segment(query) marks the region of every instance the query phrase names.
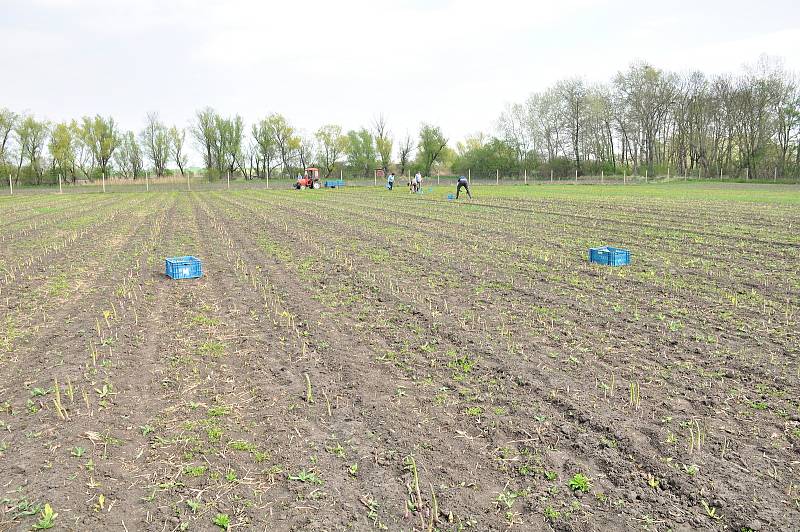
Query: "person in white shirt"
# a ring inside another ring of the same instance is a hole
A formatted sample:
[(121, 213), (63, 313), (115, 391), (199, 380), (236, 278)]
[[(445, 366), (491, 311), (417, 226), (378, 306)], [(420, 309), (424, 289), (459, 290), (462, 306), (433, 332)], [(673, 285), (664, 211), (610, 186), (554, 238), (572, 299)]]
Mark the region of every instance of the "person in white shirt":
[(419, 192), (421, 190), (422, 184), (423, 179), (420, 172), (417, 172), (414, 179), (414, 186), (415, 192)]

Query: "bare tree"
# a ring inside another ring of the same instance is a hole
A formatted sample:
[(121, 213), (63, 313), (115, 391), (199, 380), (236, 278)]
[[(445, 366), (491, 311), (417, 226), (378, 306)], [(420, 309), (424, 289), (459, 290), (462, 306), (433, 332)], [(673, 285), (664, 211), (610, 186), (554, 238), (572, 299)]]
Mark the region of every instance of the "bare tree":
[[(85, 178), (92, 178), (96, 168), (92, 151), (84, 141), (82, 128), (78, 122), (74, 120), (70, 122), (70, 129), (75, 140), (74, 148), (75, 150), (75, 166)], [(77, 177), (77, 171), (73, 180), (73, 183)]]
[(154, 171), (157, 176), (161, 176), (165, 175), (167, 162), (169, 158), (171, 150), (169, 133), (166, 127), (160, 121), (158, 117), (158, 113), (152, 112), (147, 114), (145, 127), (140, 136), (145, 153), (152, 164)]
[(248, 179), (252, 179), (260, 175), (260, 161), (258, 144), (252, 140), (250, 140), (243, 149), (243, 159), (247, 164), (247, 173), (245, 177)]
[(313, 139), (299, 135), (298, 140), (297, 154), (300, 166), (303, 169), (310, 167), (313, 163), (313, 159), (315, 154), (315, 144)]
[(421, 128), (418, 149), (418, 153), (419, 161), (424, 171), (424, 175), (429, 176), (433, 165), (439, 160), (444, 149), (446, 148), (448, 140), (444, 136), (439, 127), (426, 124), (423, 124)]
[(135, 179), (143, 173), (144, 167), (144, 162), (143, 151), (133, 132), (130, 131), (121, 135), (119, 145), (113, 157), (117, 167), (124, 176)]
[(329, 177), (333, 171), (337, 163), (347, 150), (348, 137), (343, 134), (341, 126), (335, 125), (324, 125), (315, 133), (319, 150), (318, 154), (318, 158), (325, 171), (325, 177)]
[(558, 92), (554, 87), (542, 93), (531, 95), (526, 102), (526, 122), (534, 143), (544, 147), (547, 160), (551, 161), (557, 157), (565, 155), (562, 131), (565, 127), (564, 122), (564, 117), (561, 111), (560, 97)]
[(224, 171), (233, 174), (238, 167), (240, 171), (245, 176), (242, 146), (244, 133), (243, 119), (238, 114), (233, 117), (226, 119), (218, 116), (216, 119), (217, 134), (219, 139), (216, 156), (218, 168), (221, 175)]
[(278, 153), (277, 142), (273, 125), (274, 120), (268, 118), (260, 121), (252, 126), (251, 134), (258, 148), (258, 158), (261, 162), (257, 164), (257, 168), (261, 168), (262, 173), (268, 178), (272, 178), (272, 173), (280, 164), (280, 158)]
[(6, 158), (8, 142), (19, 118), (14, 112), (4, 108), (0, 110), (0, 168), (6, 163)]
[(534, 135), (527, 115), (525, 106), (521, 104), (511, 104), (506, 106), (506, 108), (501, 114), (497, 126), (501, 138), (510, 146), (514, 149), (518, 163), (522, 166), (533, 146)]
[(215, 110), (209, 107), (196, 111), (195, 119), (190, 129), (190, 131), (202, 155), (209, 179), (212, 177), (212, 172), (217, 166), (217, 158), (218, 148), (220, 141), (217, 126), (217, 120), (218, 116)]
[(586, 115), (587, 101), (586, 97), (587, 93), (585, 85), (581, 79), (572, 79), (557, 83), (556, 90), (560, 93), (562, 104), (562, 111), (565, 123), (569, 124), (569, 132), (572, 150), (574, 157), (575, 169), (580, 175), (581, 171), (580, 145), (581, 137), (581, 128)]
[(631, 119), (637, 125), (639, 135), (638, 139), (643, 147), (646, 163), (650, 173), (654, 173), (658, 133), (663, 126), (669, 110), (675, 101), (676, 96), (672, 76), (644, 63), (633, 64), (626, 73), (619, 73), (615, 79), (615, 85), (621, 96), (620, 101), (625, 105), (626, 111)]
[(393, 143), (390, 132), (388, 129), (384, 116), (382, 114), (373, 121), (373, 129), (375, 140), (376, 149), (380, 158), (381, 166), (385, 173), (388, 171), (388, 167), (391, 163), (391, 156), (393, 147)]
[(68, 123), (60, 123), (55, 125), (51, 133), (48, 147), (51, 157), (54, 170), (61, 175), (67, 180), (71, 176), (73, 183), (75, 178), (75, 144), (76, 144), (72, 130)]
[(169, 129), (171, 153), (173, 160), (178, 168), (181, 176), (185, 176), (185, 168), (188, 163), (188, 157), (185, 151), (185, 141), (186, 131), (182, 128), (178, 129), (175, 125)]
[(32, 116), (26, 116), (17, 123), (14, 131), (16, 135), (19, 149), (18, 160), (15, 176), (15, 182), (19, 182), (21, 170), (24, 162), (27, 161), (29, 170), (31, 175), (34, 179), (35, 184), (40, 184), (43, 173), (42, 163), (42, 156), (44, 152), (46, 139), (49, 133), (49, 124), (45, 121), (38, 121)]
[(281, 114), (273, 113), (267, 117), (266, 122), (267, 131), (275, 146), (283, 167), (285, 176), (291, 175), (291, 166), (294, 161), (300, 146), (300, 139), (295, 134), (295, 130)]
[(407, 134), (401, 141), (399, 147), (400, 176), (404, 175), (406, 169), (411, 159), (412, 153), (414, 149), (414, 142), (412, 138), (409, 134)]
[(119, 143), (119, 137), (115, 121), (111, 117), (105, 118), (98, 115), (94, 117), (84, 117), (78, 128), (78, 132), (81, 140), (91, 153), (95, 163), (99, 168), (104, 177), (108, 177), (108, 167), (112, 156)]

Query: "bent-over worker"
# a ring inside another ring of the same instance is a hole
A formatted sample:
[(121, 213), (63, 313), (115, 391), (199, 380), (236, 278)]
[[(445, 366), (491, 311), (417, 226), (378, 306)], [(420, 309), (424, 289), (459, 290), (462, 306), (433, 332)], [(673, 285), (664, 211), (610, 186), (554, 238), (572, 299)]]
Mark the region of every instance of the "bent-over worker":
[(458, 199), (461, 189), (464, 188), (469, 198), (472, 199), (469, 187), (469, 183), (468, 178), (462, 175), (458, 178), (456, 195), (456, 199)]

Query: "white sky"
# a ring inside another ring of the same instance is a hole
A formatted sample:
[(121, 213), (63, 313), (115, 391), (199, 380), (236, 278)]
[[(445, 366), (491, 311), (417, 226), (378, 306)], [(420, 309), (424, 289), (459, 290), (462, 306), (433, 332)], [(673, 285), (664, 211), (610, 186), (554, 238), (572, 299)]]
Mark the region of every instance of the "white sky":
[(349, 130), (368, 125), (382, 112), (395, 136), (416, 132), (421, 121), (439, 125), (453, 141), (480, 130), (490, 131), (506, 103), (522, 101), (531, 91), (542, 90), (560, 78), (582, 77), (589, 81), (606, 81), (634, 60), (643, 59), (660, 68), (678, 71), (739, 72), (744, 63), (754, 63), (761, 53), (782, 57), (788, 70), (800, 71), (800, 3), (795, 0), (699, 0), (666, 2), (593, 0), (520, 1), (504, 0), (282, 0), (0, 0), (0, 106), (57, 121), (95, 114), (112, 115), (125, 128), (139, 130), (148, 111), (157, 110), (167, 124), (187, 125), (196, 109), (209, 105), (224, 114), (240, 113), (248, 124), (276, 110), (309, 135), (322, 124), (337, 123)]

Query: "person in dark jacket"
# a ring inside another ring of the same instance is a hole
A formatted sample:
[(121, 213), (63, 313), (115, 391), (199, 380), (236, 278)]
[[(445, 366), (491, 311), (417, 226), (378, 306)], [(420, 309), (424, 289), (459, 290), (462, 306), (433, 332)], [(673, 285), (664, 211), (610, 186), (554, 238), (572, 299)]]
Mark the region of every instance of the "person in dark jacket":
[(469, 183), (468, 178), (462, 175), (458, 178), (456, 195), (456, 199), (458, 199), (461, 189), (464, 188), (469, 198), (472, 199), (469, 187)]

